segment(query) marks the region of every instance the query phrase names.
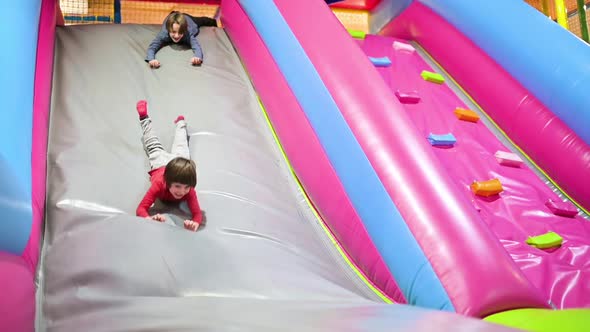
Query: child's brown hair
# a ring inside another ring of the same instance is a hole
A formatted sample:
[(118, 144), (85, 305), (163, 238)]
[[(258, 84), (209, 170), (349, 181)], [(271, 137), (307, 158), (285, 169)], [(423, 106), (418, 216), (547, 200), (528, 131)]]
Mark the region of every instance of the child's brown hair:
[(173, 183), (179, 183), (187, 185), (191, 187), (195, 187), (197, 182), (196, 169), (196, 165), (192, 160), (181, 157), (176, 157), (169, 162), (166, 166), (164, 173), (164, 178), (168, 188)]
[(186, 34), (188, 29), (188, 25), (185, 17), (183, 13), (177, 11), (173, 11), (169, 16), (166, 22), (166, 28), (169, 33), (173, 30), (173, 24), (179, 24), (179, 33), (184, 35), (185, 34)]

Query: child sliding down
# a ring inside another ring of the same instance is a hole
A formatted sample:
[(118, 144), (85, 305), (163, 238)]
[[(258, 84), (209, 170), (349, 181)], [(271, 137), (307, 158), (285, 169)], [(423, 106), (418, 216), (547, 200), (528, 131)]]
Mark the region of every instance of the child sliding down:
[(216, 19), (205, 17), (194, 17), (188, 14), (174, 11), (167, 16), (162, 25), (161, 29), (149, 46), (147, 50), (147, 54), (145, 60), (151, 68), (160, 68), (160, 62), (156, 58), (156, 53), (163, 47), (169, 44), (181, 44), (190, 46), (193, 51), (193, 57), (191, 57), (190, 62), (193, 65), (201, 65), (203, 58), (203, 52), (197, 37), (201, 27), (208, 26), (216, 27), (218, 25)]
[(203, 218), (195, 190), (197, 180), (195, 163), (190, 158), (187, 135), (186, 123), (182, 115), (178, 116), (175, 122), (176, 127), (171, 152), (165, 151), (159, 139), (154, 133), (151, 124), (151, 120), (147, 113), (147, 102), (143, 100), (137, 103), (137, 110), (143, 132), (142, 141), (149, 160), (151, 170), (149, 170), (151, 185), (136, 210), (136, 215), (161, 222), (165, 222), (165, 218), (162, 214), (149, 215), (148, 211), (156, 199), (167, 202), (177, 202), (186, 201), (192, 215), (192, 219), (184, 221), (184, 228), (195, 232), (199, 227)]

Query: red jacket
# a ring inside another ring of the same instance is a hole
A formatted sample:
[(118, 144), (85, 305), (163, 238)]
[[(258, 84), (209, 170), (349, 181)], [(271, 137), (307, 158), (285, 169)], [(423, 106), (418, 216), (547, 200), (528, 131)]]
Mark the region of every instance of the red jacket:
[(192, 220), (200, 224), (202, 221), (203, 217), (194, 188), (190, 188), (190, 191), (180, 199), (175, 199), (168, 189), (164, 177), (165, 166), (160, 168), (150, 171), (151, 179), (151, 186), (139, 204), (136, 211), (137, 216), (145, 217), (149, 216), (148, 210), (157, 199), (168, 202), (177, 202), (186, 201), (189, 208), (192, 214)]

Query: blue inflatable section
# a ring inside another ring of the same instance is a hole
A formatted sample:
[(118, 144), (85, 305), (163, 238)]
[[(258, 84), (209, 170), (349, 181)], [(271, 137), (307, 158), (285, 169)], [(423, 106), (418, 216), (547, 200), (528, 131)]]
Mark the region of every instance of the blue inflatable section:
[(463, 33), (506, 70), (588, 144), (590, 144), (590, 109), (587, 97), (590, 86), (590, 46), (546, 17), (523, 1), (506, 0), (484, 1), (430, 0), (419, 0), (424, 4), (436, 12)]
[(272, 1), (252, 0), (241, 0), (241, 5), (250, 18), (283, 74), (287, 82), (303, 109), (341, 181), (350, 200), (363, 221), (371, 238), (409, 303), (425, 307), (454, 311), (452, 304), (439, 279), (387, 193), (350, 129), (325, 85), (286, 22)]
[(34, 78), (41, 0), (24, 0), (20, 1), (1, 1), (0, 6), (0, 34), (2, 38), (2, 73), (0, 79), (0, 209), (2, 216), (0, 223), (0, 251), (5, 251), (18, 255), (22, 253), (28, 241), (32, 223), (31, 190), (32, 123)]

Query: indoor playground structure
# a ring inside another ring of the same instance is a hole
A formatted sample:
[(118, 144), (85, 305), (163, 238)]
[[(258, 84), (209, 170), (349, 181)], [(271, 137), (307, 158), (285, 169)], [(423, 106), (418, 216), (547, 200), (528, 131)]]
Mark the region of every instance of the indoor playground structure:
[[(536, 331), (584, 331), (590, 324), (590, 115), (587, 98), (590, 87), (590, 46), (524, 1), (386, 0), (194, 0), (165, 1), (111, 0), (5, 0), (0, 6), (3, 44), (1, 86), (0, 212), (0, 331), (191, 331), (195, 330), (298, 331)], [(174, 119), (181, 113), (188, 122), (191, 156), (198, 168), (197, 194), (207, 222), (196, 234), (179, 227), (187, 207), (158, 203), (152, 210), (166, 214), (168, 221), (162, 224), (135, 216), (135, 209), (149, 185), (148, 170), (135, 103), (147, 99), (149, 113), (165, 147), (171, 146)], [(144, 60), (146, 49), (171, 9), (199, 15), (219, 15), (221, 27), (203, 27), (197, 37), (205, 53), (202, 66), (189, 65), (192, 50), (174, 45), (159, 50), (160, 69), (150, 69)]]

